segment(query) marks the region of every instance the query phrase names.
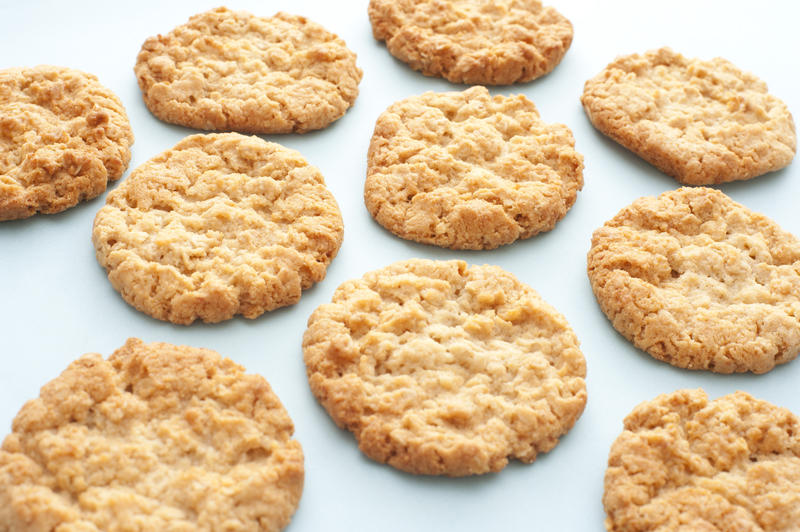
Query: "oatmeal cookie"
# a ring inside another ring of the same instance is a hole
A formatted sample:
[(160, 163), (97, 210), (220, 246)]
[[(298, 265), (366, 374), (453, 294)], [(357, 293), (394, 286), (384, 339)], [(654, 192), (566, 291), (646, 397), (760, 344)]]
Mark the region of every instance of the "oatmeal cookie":
[(280, 13), (270, 18), (257, 17), (245, 12), (235, 12), (221, 7), (191, 17), (188, 22), (167, 34), (149, 38), (145, 41), (137, 58), (135, 70), (145, 103), (155, 116), (167, 122), (205, 130), (232, 130), (254, 133), (300, 133), (323, 128), (342, 116), (356, 99), (362, 72), (356, 65), (356, 56), (339, 37), (304, 17)]
[(106, 205), (97, 213), (92, 233), (98, 261), (108, 272), (108, 279), (128, 303), (155, 318), (185, 325), (197, 319), (216, 323), (239, 314), (252, 319), (269, 310), (296, 303), (303, 290), (324, 278), (327, 266), (337, 253), (344, 233), (338, 205), (326, 186), (319, 170), (309, 164), (298, 152), (264, 140), (235, 133), (193, 135), (135, 169), (121, 185), (108, 195)]
[(87, 354), (71, 364), (61, 375), (43, 387), (39, 398), (27, 402), (13, 421), (13, 430), (0, 447), (0, 529), (13, 532), (54, 530), (119, 532), (125, 530), (243, 530), (278, 531), (287, 525), (298, 504), (303, 488), (304, 467), (301, 445), (291, 438), (294, 424), (263, 376), (245, 374), (243, 368), (209, 350), (131, 339), (106, 360), (97, 354)]
[(583, 157), (575, 151), (573, 133), (563, 124), (546, 124), (541, 119), (534, 104), (523, 95), (492, 97), (485, 87), (473, 87), (463, 92), (427, 93), (405, 99), (392, 105), (378, 118), (368, 154), (365, 202), (370, 213), (381, 225), (402, 238), (455, 249), (490, 249), (552, 229), (574, 203), (583, 183)]
[(60, 212), (82, 201), (96, 197), (106, 190), (107, 183), (121, 177), (129, 164), (134, 137), (123, 105), (114, 93), (99, 83), (94, 75), (63, 67), (42, 65), (35, 67), (0, 70), (0, 221), (30, 217), (38, 212), (50, 214)]
[(549, 73), (561, 60), (572, 42), (573, 30), (571, 23), (553, 7), (544, 7), (539, 0), (370, 0), (368, 11), (375, 39), (385, 42), (390, 53), (424, 75), (442, 77), (454, 83), (498, 85), (529, 81)]
[(339, 286), (331, 303), (321, 305), (312, 315), (302, 343), (311, 390), (338, 425), (353, 432), (362, 451), (372, 459), (415, 474), (460, 476), (500, 471), (511, 457), (527, 463), (553, 448), (581, 414), (586, 403), (585, 362), (576, 337), (563, 316), (547, 304), (531, 288), (496, 266), (468, 266), (463, 262), (414, 259), (391, 265)]
[(656, 197), (644, 197), (625, 208), (594, 233), (588, 257), (588, 275), (599, 304), (616, 329), (639, 348), (656, 358), (682, 368), (709, 370), (722, 373), (745, 372), (763, 373), (796, 357), (800, 348), (800, 241), (763, 215), (755, 213), (715, 189), (685, 187)]
[(795, 414), (739, 391), (710, 402), (703, 390), (681, 390), (641, 404), (625, 419), (623, 432), (614, 443), (610, 452), (603, 501), (607, 514), (606, 529), (611, 532), (648, 531), (666, 531), (787, 532), (796, 531), (800, 518), (800, 423)]
[(618, 58), (595, 77), (586, 82), (581, 101), (592, 124), (600, 131), (680, 182), (693, 185), (714, 184), (751, 178), (788, 166), (796, 152), (796, 133), (792, 116), (784, 103), (767, 91), (767, 85), (752, 74), (742, 71), (725, 59), (717, 58), (708, 61), (687, 58), (666, 48)]

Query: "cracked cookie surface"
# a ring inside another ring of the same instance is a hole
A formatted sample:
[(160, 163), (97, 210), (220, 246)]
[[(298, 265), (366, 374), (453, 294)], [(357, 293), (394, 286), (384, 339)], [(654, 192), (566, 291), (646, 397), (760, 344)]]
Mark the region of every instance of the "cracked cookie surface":
[(791, 162), (796, 150), (796, 133), (792, 115), (782, 101), (768, 93), (766, 84), (755, 76), (742, 71), (725, 59), (716, 58), (709, 61), (687, 58), (666, 48), (618, 58), (595, 77), (586, 82), (581, 100), (591, 122), (600, 131), (669, 175), (686, 184), (703, 185), (747, 179), (785, 167)]
[(254, 133), (300, 133), (323, 128), (342, 116), (356, 99), (362, 72), (356, 65), (356, 56), (339, 37), (304, 17), (281, 13), (269, 18), (257, 17), (245, 12), (235, 12), (221, 7), (191, 17), (189, 21), (166, 34), (148, 38), (143, 45), (136, 62), (135, 71), (146, 105), (155, 116), (167, 122), (205, 130), (232, 130)]
[(552, 229), (574, 203), (583, 183), (583, 157), (575, 151), (573, 133), (563, 124), (546, 124), (541, 119), (534, 104), (523, 95), (492, 97), (485, 87), (474, 87), (462, 92), (427, 93), (402, 100), (390, 106), (377, 120), (368, 154), (365, 202), (370, 213), (381, 225), (402, 238), (456, 249), (490, 249)]
[(14, 420), (12, 433), (6, 437), (0, 450), (0, 528), (14, 532), (52, 530), (120, 532), (124, 530), (252, 530), (277, 532), (287, 525), (299, 502), (304, 480), (303, 452), (299, 443), (292, 439), (293, 423), (264, 377), (244, 373), (244, 369), (210, 350), (130, 339), (105, 361), (99, 354), (87, 354), (72, 363), (61, 375), (42, 387), (40, 397), (26, 403)]
[(603, 501), (607, 514), (606, 529), (611, 532), (656, 530), (687, 531), (766, 532), (791, 532), (800, 524), (800, 424), (795, 414), (739, 391), (710, 402), (703, 390), (681, 390), (638, 405), (624, 421), (624, 430), (611, 447), (606, 475)]
[(107, 183), (121, 177), (129, 164), (134, 137), (123, 105), (114, 93), (99, 83), (94, 75), (63, 67), (41, 65), (35, 67), (0, 70), (0, 220), (27, 218), (39, 212), (50, 214), (60, 212), (82, 201), (96, 197), (106, 190)]
[(585, 361), (576, 337), (563, 316), (542, 300), (534, 290), (496, 266), (467, 266), (464, 262), (412, 259), (365, 274), (363, 278), (341, 284), (330, 303), (319, 306), (312, 315), (302, 343), (311, 390), (338, 425), (353, 432), (362, 451), (372, 459), (415, 474), (460, 476), (500, 471), (511, 458), (530, 463), (540, 453), (550, 451), (581, 415), (586, 402)]
[(656, 197), (644, 197), (625, 208), (594, 233), (588, 257), (588, 276), (601, 308), (621, 334), (654, 357), (679, 367), (709, 370), (722, 373), (745, 372), (763, 373), (796, 357), (800, 348), (800, 241), (763, 215), (753, 212), (714, 189), (685, 187)]
[(498, 85), (529, 81), (549, 73), (561, 60), (572, 42), (573, 32), (571, 23), (553, 7), (544, 7), (539, 0), (370, 0), (368, 11), (375, 39), (386, 42), (387, 48), (393, 56), (426, 75), (442, 77), (454, 83)]
[(135, 169), (123, 183), (108, 195), (107, 201), (94, 220), (93, 238), (97, 259), (108, 272), (109, 281), (128, 303), (155, 318), (185, 325), (197, 319), (216, 323), (239, 314), (252, 319), (269, 310), (296, 303), (305, 289), (324, 278), (327, 266), (337, 253), (343, 237), (342, 219), (337, 203), (325, 185), (321, 173), (295, 151), (261, 139), (233, 133), (193, 135)]

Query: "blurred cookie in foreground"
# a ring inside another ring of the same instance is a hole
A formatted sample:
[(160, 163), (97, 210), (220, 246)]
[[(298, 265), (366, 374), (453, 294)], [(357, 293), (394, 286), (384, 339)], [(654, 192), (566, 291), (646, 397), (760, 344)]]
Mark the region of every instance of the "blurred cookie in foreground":
[(353, 432), (363, 453), (372, 459), (414, 474), (461, 476), (501, 471), (511, 458), (530, 463), (540, 454), (551, 450), (580, 417), (586, 403), (585, 362), (576, 337), (563, 316), (512, 275), (495, 266), (468, 266), (464, 262), (415, 259), (393, 264), (342, 284), (335, 292), (331, 303), (320, 305), (311, 316), (302, 342), (311, 391), (339, 426)]
[(473, 87), (463, 92), (427, 93), (407, 98), (391, 105), (377, 120), (368, 155), (364, 198), (368, 210), (381, 225), (402, 238), (455, 249), (490, 249), (552, 229), (574, 203), (583, 183), (583, 158), (574, 148), (575, 141), (569, 128), (562, 124), (548, 124), (541, 119), (535, 105), (523, 95), (492, 97), (485, 87)]
[(136, 168), (127, 179), (108, 196), (106, 204), (96, 215), (92, 236), (98, 261), (107, 271), (110, 282), (129, 304), (155, 318), (187, 325), (198, 319), (207, 322), (219, 322), (239, 314), (252, 319), (270, 310), (298, 302), (302, 291), (322, 280), (343, 239), (343, 227), (340, 211), (319, 170), (309, 164), (298, 152), (253, 136), (229, 133), (190, 136)]
[(291, 419), (263, 377), (244, 373), (244, 369), (210, 350), (130, 339), (105, 361), (100, 354), (85, 354), (42, 388), (39, 398), (26, 402), (13, 422), (13, 429), (0, 447), (0, 529), (15, 531), (62, 530), (128, 530), (134, 522), (140, 530), (259, 530), (276, 532), (288, 525), (301, 497), (304, 475), (303, 454), (300, 444), (291, 438), (294, 429)]
[(642, 197), (626, 207), (594, 233), (588, 257), (588, 276), (600, 307), (621, 334), (654, 357), (678, 367), (709, 370), (721, 373), (746, 372), (763, 373), (795, 358), (800, 350), (800, 241), (768, 218), (750, 210), (715, 189), (686, 187), (655, 197)]
[(339, 37), (304, 17), (279, 12), (273, 17), (258, 17), (246, 12), (237, 12), (221, 7), (191, 17), (187, 23), (177, 27), (167, 34), (149, 38), (144, 43), (136, 61), (135, 71), (146, 105), (155, 116), (167, 122), (205, 130), (230, 130), (253, 133), (300, 133), (323, 128), (342, 116), (356, 99), (362, 72), (356, 65), (356, 56)]
[(687, 58), (666, 48), (619, 57), (595, 77), (586, 82), (581, 100), (588, 117), (597, 129), (680, 182), (692, 185), (705, 185), (748, 179), (783, 168), (791, 162), (796, 150), (796, 133), (792, 115), (782, 101), (769, 93), (765, 83), (752, 74), (741, 70), (725, 59), (700, 60)]
[(710, 401), (703, 390), (681, 390), (638, 405), (624, 421), (624, 430), (611, 447), (605, 479), (603, 502), (607, 515), (605, 526), (611, 532), (670, 530), (698, 530), (785, 532), (795, 531), (800, 520), (800, 421), (789, 411), (739, 391)]
[(0, 220), (27, 218), (37, 213), (57, 213), (97, 196), (106, 190), (107, 182), (121, 178), (131, 158), (130, 148), (134, 138), (125, 110), (119, 98), (93, 75), (65, 67), (42, 65), (34, 67), (0, 70)]
[(370, 0), (368, 12), (375, 39), (386, 42), (387, 48), (392, 55), (427, 76), (442, 77), (454, 83), (493, 85), (501, 85), (529, 81), (549, 73), (562, 59), (572, 42), (573, 32), (572, 24), (554, 8), (544, 6), (537, 0)]

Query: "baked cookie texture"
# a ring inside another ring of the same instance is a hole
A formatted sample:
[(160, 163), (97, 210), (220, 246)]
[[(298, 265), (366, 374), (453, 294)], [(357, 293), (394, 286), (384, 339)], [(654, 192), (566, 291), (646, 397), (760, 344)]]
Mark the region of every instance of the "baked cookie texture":
[(552, 229), (574, 203), (583, 183), (583, 157), (574, 150), (574, 138), (567, 125), (543, 123), (534, 104), (523, 95), (492, 97), (485, 87), (473, 87), (462, 92), (427, 93), (402, 100), (392, 105), (378, 117), (368, 153), (365, 203), (372, 216), (384, 227), (402, 238), (455, 249), (490, 249)]
[(304, 17), (280, 13), (270, 18), (258, 17), (246, 12), (236, 12), (220, 7), (191, 17), (187, 23), (177, 27), (168, 34), (149, 38), (143, 44), (134, 69), (147, 106), (156, 117), (167, 122), (205, 130), (232, 130), (255, 133), (300, 133), (323, 128), (342, 116), (356, 99), (362, 72), (356, 65), (356, 56), (339, 37)]
[(594, 232), (588, 258), (588, 276), (600, 307), (621, 334), (654, 357), (681, 368), (710, 370), (719, 373), (746, 372), (763, 373), (796, 357), (800, 348), (800, 241), (765, 216), (755, 213), (715, 189), (685, 187), (653, 197), (640, 198)]
[(39, 398), (27, 402), (14, 420), (12, 433), (6, 437), (0, 450), (0, 528), (12, 532), (51, 530), (66, 531), (181, 530), (217, 531), (222, 530), (277, 531), (287, 525), (298, 504), (303, 488), (304, 469), (301, 445), (291, 438), (294, 424), (263, 377), (244, 373), (244, 369), (210, 350), (130, 339), (105, 361), (99, 354), (87, 354), (72, 363), (61, 375), (43, 387)]
[(235, 133), (193, 135), (135, 169), (123, 183), (108, 195), (106, 204), (96, 215), (92, 236), (98, 261), (107, 271), (110, 282), (129, 304), (155, 318), (188, 325), (198, 318), (208, 323), (225, 320), (239, 314), (252, 319), (269, 310), (296, 303), (304, 290), (324, 278), (327, 266), (337, 253), (343, 237), (342, 219), (337, 203), (325, 185), (321, 174), (297, 152), (273, 143)]
[(550, 451), (581, 415), (586, 401), (585, 362), (576, 337), (563, 316), (542, 300), (534, 290), (496, 266), (467, 266), (464, 262), (411, 259), (366, 274), (360, 279), (346, 282), (336, 290), (331, 303), (319, 306), (311, 316), (302, 342), (311, 390), (339, 427), (353, 431), (361, 450), (372, 459), (415, 474), (460, 476), (500, 471), (512, 458), (531, 463), (539, 453)]
[(742, 71), (725, 59), (716, 58), (709, 61), (687, 58), (666, 48), (619, 57), (595, 77), (586, 82), (581, 100), (589, 120), (600, 131), (680, 182), (693, 185), (707, 185), (752, 178), (787, 166), (792, 160), (796, 150), (796, 133), (792, 115), (782, 101), (769, 93), (765, 83), (752, 74)]
[(607, 515), (605, 526), (608, 531), (671, 531), (782, 532), (796, 531), (800, 518), (800, 424), (796, 416), (787, 410), (739, 392), (710, 401), (703, 390), (681, 390), (641, 404), (625, 419), (624, 430), (611, 447), (606, 475), (603, 501)]
[(493, 85), (501, 85), (529, 81), (549, 73), (562, 59), (572, 42), (573, 30), (571, 23), (553, 7), (544, 7), (539, 0), (370, 0), (368, 11), (375, 39), (384, 42), (392, 55), (427, 76), (442, 77), (454, 83)]
[(134, 137), (123, 105), (114, 93), (102, 85), (94, 75), (64, 67), (41, 65), (41, 66), (0, 70), (0, 221), (26, 218), (38, 213), (57, 213), (101, 194), (109, 182), (120, 178), (128, 166)]

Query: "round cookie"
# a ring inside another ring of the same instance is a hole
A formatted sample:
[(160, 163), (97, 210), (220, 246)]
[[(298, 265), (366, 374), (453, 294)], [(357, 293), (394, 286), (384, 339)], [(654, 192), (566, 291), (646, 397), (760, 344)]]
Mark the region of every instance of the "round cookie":
[(526, 82), (547, 74), (561, 61), (572, 41), (573, 31), (571, 23), (554, 8), (544, 7), (539, 0), (370, 0), (368, 11), (375, 39), (386, 42), (387, 48), (392, 55), (427, 76), (442, 77), (454, 83), (496, 85)]
[(457, 249), (490, 249), (552, 229), (574, 203), (583, 183), (583, 157), (575, 151), (573, 134), (564, 124), (544, 124), (532, 102), (522, 95), (492, 97), (485, 87), (473, 87), (462, 92), (427, 93), (397, 102), (379, 116), (369, 148), (365, 189), (365, 203), (370, 213), (381, 225), (402, 238)]
[(340, 285), (330, 303), (319, 306), (311, 316), (302, 342), (311, 391), (338, 425), (353, 432), (362, 451), (372, 459), (415, 474), (460, 476), (500, 471), (512, 458), (531, 463), (539, 453), (550, 451), (581, 415), (586, 402), (585, 361), (575, 336), (564, 317), (543, 301), (531, 288), (496, 266), (467, 266), (464, 262), (415, 259), (394, 264)]
[(304, 17), (278, 13), (272, 18), (257, 17), (245, 12), (236, 12), (220, 7), (191, 17), (187, 23), (177, 27), (166, 35), (148, 38), (143, 44), (134, 69), (147, 106), (156, 117), (167, 122), (205, 130), (233, 130), (255, 133), (300, 133), (323, 128), (342, 116), (356, 99), (362, 72), (356, 65), (356, 56), (339, 37)]
[(324, 278), (327, 266), (337, 253), (343, 237), (342, 216), (318, 169), (309, 165), (299, 153), (256, 137), (229, 133), (191, 136), (135, 169), (123, 183), (108, 195), (106, 205), (97, 213), (92, 235), (98, 261), (108, 272), (109, 281), (128, 303), (155, 318), (185, 325), (197, 319), (214, 323), (240, 314), (252, 319), (269, 310), (298, 302), (302, 291)]
[(796, 132), (791, 114), (783, 102), (767, 92), (767, 85), (752, 74), (742, 71), (725, 59), (717, 58), (707, 61), (687, 58), (666, 48), (645, 53), (619, 57), (595, 77), (586, 82), (581, 101), (592, 124), (600, 131), (669, 175), (686, 184), (703, 185), (747, 179), (785, 167), (791, 162), (796, 150)]
[(638, 405), (624, 421), (624, 430), (611, 447), (606, 475), (603, 501), (607, 515), (604, 527), (611, 532), (668, 530), (673, 531), (786, 532), (795, 531), (800, 520), (800, 421), (790, 412), (739, 391), (710, 402), (703, 390), (681, 390)]
[(210, 350), (130, 339), (105, 361), (99, 354), (87, 354), (72, 363), (61, 375), (44, 386), (39, 397), (25, 404), (13, 422), (13, 430), (0, 447), (0, 529), (14, 531), (55, 530), (108, 531), (133, 530), (245, 530), (278, 531), (287, 525), (298, 504), (303, 488), (304, 471), (302, 446), (291, 438), (294, 429), (291, 419), (263, 377), (244, 373), (244, 369)]
[(616, 329), (636, 346), (658, 359), (682, 368), (711, 370), (718, 373), (746, 372), (763, 373), (796, 357), (800, 348), (800, 241), (763, 215), (755, 213), (714, 189), (685, 187), (659, 196), (641, 198), (624, 209), (594, 233), (588, 257), (588, 276), (599, 304)]
[(100, 195), (105, 190), (108, 182), (120, 178), (126, 169), (131, 157), (130, 147), (135, 140), (123, 105), (114, 93), (99, 83), (94, 75), (63, 67), (41, 65), (35, 67), (0, 70), (0, 221), (31, 217), (37, 212), (53, 214)]

